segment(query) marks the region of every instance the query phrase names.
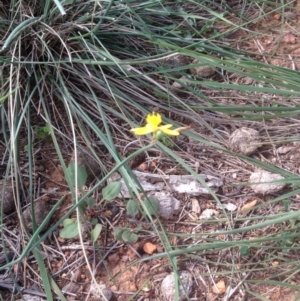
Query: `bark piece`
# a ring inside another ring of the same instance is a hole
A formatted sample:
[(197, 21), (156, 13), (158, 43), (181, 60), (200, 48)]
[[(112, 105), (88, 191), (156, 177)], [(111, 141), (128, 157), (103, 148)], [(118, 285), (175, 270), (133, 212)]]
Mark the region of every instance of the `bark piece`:
[[(206, 194), (210, 194), (209, 190), (196, 180), (195, 176), (189, 175), (160, 175), (135, 171), (133, 171), (145, 192), (149, 192), (162, 191), (162, 190), (171, 192), (182, 193), (186, 193), (189, 195), (196, 196)], [(213, 192), (218, 192), (217, 191), (224, 183), (218, 178), (213, 176), (202, 174), (197, 174), (206, 184)], [(125, 198), (131, 198), (128, 189), (123, 179), (118, 174), (114, 174), (109, 180), (109, 182), (116, 181), (120, 181), (122, 185), (121, 190), (122, 193)]]
[[(5, 180), (0, 180), (0, 205), (3, 201), (3, 213), (8, 214), (14, 211), (15, 209), (15, 203), (14, 199), (13, 188), (10, 180), (4, 181)], [(4, 192), (3, 190), (4, 187)]]
[(157, 191), (155, 192), (151, 191), (150, 193), (149, 191), (149, 196), (155, 196), (159, 201), (158, 215), (162, 217), (167, 220), (172, 218), (174, 214), (176, 214), (180, 208), (180, 201), (174, 197), (173, 198), (172, 194), (166, 191)]

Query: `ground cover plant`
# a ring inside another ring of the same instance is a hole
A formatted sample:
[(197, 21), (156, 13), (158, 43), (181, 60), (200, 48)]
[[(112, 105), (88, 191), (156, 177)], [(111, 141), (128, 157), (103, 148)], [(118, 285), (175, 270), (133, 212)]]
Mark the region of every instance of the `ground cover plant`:
[[(2, 1), (0, 13), (0, 78), (1, 82), (0, 111), (0, 168), (1, 228), (0, 287), (2, 300), (21, 299), (25, 293), (49, 300), (100, 300), (168, 300), (298, 300), (299, 282), (299, 72), (299, 2), (292, 1), (46, 1)], [(179, 189), (186, 176), (195, 189), (191, 192)], [(171, 297), (166, 296), (165, 279), (170, 275), (175, 283), (171, 284)], [(166, 211), (162, 211), (162, 193), (171, 200)]]

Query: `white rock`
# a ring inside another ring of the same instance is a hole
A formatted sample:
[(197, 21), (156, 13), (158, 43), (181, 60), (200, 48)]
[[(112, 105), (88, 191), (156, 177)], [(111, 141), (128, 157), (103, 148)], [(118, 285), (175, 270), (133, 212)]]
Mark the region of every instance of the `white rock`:
[[(179, 297), (176, 301), (182, 301), (186, 300), (188, 295), (190, 294), (192, 290), (193, 282), (192, 275), (187, 271), (179, 271), (178, 273), (180, 277), (182, 284), (182, 285), (178, 284), (179, 290)], [(161, 291), (166, 301), (175, 301), (175, 285), (174, 273), (169, 274), (171, 275), (166, 276), (162, 282), (161, 287)]]
[(199, 217), (199, 219), (208, 219), (212, 217), (216, 212), (215, 210), (211, 209), (205, 209), (201, 214)]
[(285, 183), (269, 183), (271, 182), (281, 180), (285, 178), (281, 176), (282, 175), (272, 173), (262, 170), (263, 171), (258, 171), (251, 174), (249, 181), (251, 183), (257, 183), (259, 184), (251, 185), (251, 187), (256, 193), (267, 194), (271, 194), (280, 191), (287, 184)]
[(219, 205), (218, 203), (217, 208), (222, 209), (224, 208), (231, 212), (231, 211), (235, 211), (237, 208), (237, 206), (236, 205), (231, 203), (226, 203), (228, 204), (221, 204)]

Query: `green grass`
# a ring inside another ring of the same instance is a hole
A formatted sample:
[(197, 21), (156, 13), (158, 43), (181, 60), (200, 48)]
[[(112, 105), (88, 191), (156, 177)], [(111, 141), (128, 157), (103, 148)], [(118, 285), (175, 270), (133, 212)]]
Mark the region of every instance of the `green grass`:
[[(291, 3), (283, 4), (279, 1), (247, 1), (232, 7), (221, 1), (63, 1), (28, 1), (28, 3), (4, 0), (0, 14), (0, 68), (1, 94), (0, 98), (1, 146), (7, 149), (3, 160), (8, 163), (5, 177), (12, 175), (21, 194), (16, 194), (16, 202), (21, 206), (28, 195), (31, 202), (40, 196), (36, 188), (38, 184), (34, 175), (35, 149), (50, 141), (65, 175), (68, 162), (68, 156), (75, 146), (85, 145), (90, 148), (102, 171), (101, 177), (84, 197), (73, 192), (74, 204), (65, 215), (43, 234), (37, 229), (33, 236), (22, 228), (22, 248), (12, 263), (4, 265), (12, 271), (12, 264), (19, 263), (32, 252), (38, 262), (42, 285), (48, 300), (53, 300), (51, 290), (60, 278), (49, 280), (44, 263), (40, 255), (40, 244), (61, 224), (64, 218), (72, 214), (84, 200), (103, 185), (112, 172), (118, 170), (129, 185), (134, 186), (129, 161), (140, 153), (162, 158), (159, 167), (164, 171), (175, 166), (183, 174), (194, 174), (194, 162), (201, 160), (201, 172), (225, 177), (231, 174), (228, 168), (237, 169), (242, 175), (242, 181), (225, 181), (225, 189), (247, 188), (247, 177), (256, 167), (282, 174), (291, 187), (280, 195), (263, 199), (247, 216), (238, 211), (231, 213), (221, 210), (220, 216), (204, 222), (198, 220), (190, 223), (189, 227), (203, 224), (203, 230), (192, 235), (187, 233), (169, 233), (162, 221), (155, 222), (150, 216), (151, 232), (164, 247), (165, 251), (146, 259), (168, 257), (171, 268), (176, 271), (180, 265), (196, 260), (210, 267), (204, 274), (211, 277), (222, 274), (233, 287), (240, 281), (243, 271), (249, 275), (242, 280), (248, 283), (247, 292), (256, 296), (258, 291), (252, 291), (251, 283), (262, 280), (256, 272), (269, 270), (269, 263), (278, 259), (279, 265), (270, 269), (266, 283), (272, 285), (289, 285), (289, 271), (298, 272), (299, 261), (292, 255), (299, 250), (298, 231), (298, 174), (259, 156), (249, 157), (231, 152), (227, 144), (229, 134), (241, 126), (257, 128), (262, 132), (262, 150), (272, 151), (281, 145), (299, 141), (300, 81), (298, 71), (268, 64), (273, 54), (258, 55), (254, 50), (248, 51), (236, 47), (237, 42), (226, 38), (238, 30), (248, 34), (241, 37), (240, 45), (245, 45), (257, 37), (268, 37), (272, 34), (266, 29), (258, 30), (254, 25), (275, 14), (291, 10)], [(148, 138), (137, 139), (128, 130), (143, 123), (146, 115), (153, 110), (163, 111), (165, 122), (180, 126), (192, 125), (191, 130), (184, 132), (186, 144), (196, 148), (195, 152), (180, 151), (179, 140), (174, 141), (176, 148), (170, 149), (160, 142), (153, 146)], [(189, 70), (196, 58), (200, 65), (207, 65), (218, 69), (213, 78), (193, 78)], [(187, 64), (171, 68), (166, 60), (179, 54), (185, 56)], [(35, 128), (49, 128), (49, 140), (36, 137)], [(202, 152), (203, 148), (219, 157), (218, 166)], [(170, 235), (177, 236), (187, 242), (180, 245), (171, 245)], [(30, 186), (24, 187), (22, 167), (28, 162), (27, 178)], [(222, 203), (222, 195), (212, 193), (208, 202)], [(241, 245), (249, 249), (249, 257), (241, 258), (240, 249)], [(180, 91), (172, 89), (173, 80), (182, 83)], [(221, 254), (232, 254), (231, 259), (215, 260)], [(282, 201), (291, 200), (291, 206), (285, 211)], [(281, 283), (271, 278), (275, 272), (281, 275)], [(255, 84), (248, 85), (239, 79), (251, 78)], [(3, 246), (9, 232), (4, 231), (1, 238)], [(227, 169), (219, 169), (222, 159)], [(256, 255), (261, 263), (253, 262)], [(7, 219), (2, 216), (4, 228)], [(230, 291), (224, 300), (230, 300)], [(188, 78), (183, 84), (181, 76)], [(238, 263), (242, 269), (235, 270)], [(221, 234), (225, 241), (220, 241)]]

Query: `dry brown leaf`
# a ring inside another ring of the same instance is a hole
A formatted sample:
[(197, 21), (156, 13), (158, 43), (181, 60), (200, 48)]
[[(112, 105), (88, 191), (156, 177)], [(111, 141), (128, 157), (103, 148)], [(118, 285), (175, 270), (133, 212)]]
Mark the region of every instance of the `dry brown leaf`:
[(106, 217), (112, 217), (112, 211), (111, 210), (107, 210), (103, 212), (103, 215)]
[(137, 170), (142, 171), (147, 171), (148, 169), (148, 165), (144, 162), (145, 163), (141, 163), (137, 168)]
[(154, 253), (156, 250), (157, 248), (158, 247), (150, 242), (147, 242), (143, 247), (143, 249), (145, 253), (150, 255)]
[(272, 17), (276, 20), (280, 20), (282, 18), (281, 15), (282, 14), (276, 14)]
[(275, 267), (279, 265), (279, 262), (277, 261), (273, 261), (272, 264), (273, 267)]
[(222, 294), (226, 292), (226, 286), (224, 280), (220, 280), (219, 282), (212, 286), (212, 291), (216, 294)]
[(201, 210), (198, 200), (195, 198), (191, 198), (192, 208), (192, 212), (194, 212), (198, 214), (199, 214)]
[(250, 202), (245, 204), (241, 209), (241, 211), (247, 211), (251, 209), (257, 204), (257, 200), (256, 199)]

